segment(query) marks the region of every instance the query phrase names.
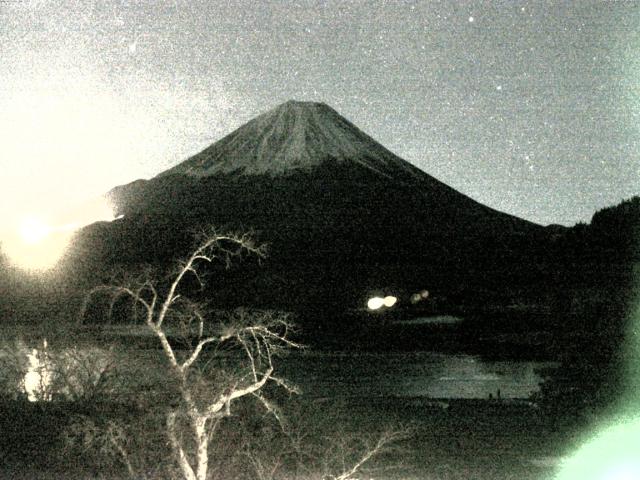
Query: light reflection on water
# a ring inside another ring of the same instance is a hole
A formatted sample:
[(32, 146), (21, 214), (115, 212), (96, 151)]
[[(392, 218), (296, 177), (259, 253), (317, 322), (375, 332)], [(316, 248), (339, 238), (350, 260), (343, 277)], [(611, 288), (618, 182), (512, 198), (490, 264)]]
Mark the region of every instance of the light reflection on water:
[(518, 361), (488, 361), (472, 355), (456, 355), (424, 352), (420, 353), (379, 354), (312, 354), (288, 356), (281, 364), (281, 375), (298, 384), (304, 392), (311, 396), (341, 397), (346, 396), (395, 396), (445, 398), (484, 399), (499, 396), (503, 398), (527, 398), (539, 390), (541, 378), (536, 372), (539, 368), (552, 365), (548, 362)]
[(92, 395), (105, 386), (105, 379), (111, 368), (113, 357), (108, 349), (93, 347), (61, 347), (48, 344), (47, 340), (30, 345), (21, 340), (13, 342), (0, 343), (0, 397), (17, 399), (24, 398), (31, 402), (47, 402), (55, 399), (71, 401)]
[(30, 402), (41, 401), (47, 401), (51, 400), (51, 395), (50, 388), (52, 381), (52, 373), (51, 368), (42, 357), (47, 355), (47, 344), (44, 340), (42, 352), (35, 348), (30, 351), (27, 355), (28, 363), (28, 368), (24, 378), (24, 389)]
[[(472, 355), (458, 355), (426, 352), (370, 354), (311, 352), (295, 352), (277, 360), (276, 367), (279, 375), (298, 385), (306, 396), (335, 398), (383, 396), (477, 399), (496, 398), (528, 398), (539, 389), (541, 378), (537, 373), (538, 369), (550, 365), (550, 362), (516, 361), (488, 361)], [(56, 367), (56, 360), (67, 359), (68, 355), (50, 354), (46, 343), (41, 348), (24, 350), (28, 361), (22, 384), (29, 401), (50, 400), (51, 395), (49, 387), (52, 381), (52, 372)], [(105, 367), (104, 362), (95, 362), (96, 357), (101, 356), (98, 348), (92, 347), (74, 358), (84, 358), (85, 368), (89, 363), (98, 370), (84, 381), (94, 385)], [(131, 353), (148, 366), (159, 365), (150, 358), (161, 353), (147, 350)], [(65, 360), (65, 369), (75, 365)], [(157, 379), (161, 383), (163, 377), (159, 375)]]

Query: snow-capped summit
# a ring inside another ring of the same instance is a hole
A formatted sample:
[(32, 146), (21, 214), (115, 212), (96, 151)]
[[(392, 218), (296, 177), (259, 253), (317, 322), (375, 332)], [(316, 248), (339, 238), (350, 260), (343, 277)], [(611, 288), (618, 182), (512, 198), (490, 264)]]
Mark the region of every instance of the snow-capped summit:
[(348, 162), (354, 163), (385, 176), (393, 176), (401, 172), (412, 175), (421, 175), (420, 171), (385, 148), (324, 103), (294, 101), (290, 100), (255, 118), (201, 152), (160, 175), (185, 174), (190, 176), (203, 177), (217, 174), (234, 172), (246, 175), (266, 174), (275, 176), (316, 167), (329, 159), (340, 164)]

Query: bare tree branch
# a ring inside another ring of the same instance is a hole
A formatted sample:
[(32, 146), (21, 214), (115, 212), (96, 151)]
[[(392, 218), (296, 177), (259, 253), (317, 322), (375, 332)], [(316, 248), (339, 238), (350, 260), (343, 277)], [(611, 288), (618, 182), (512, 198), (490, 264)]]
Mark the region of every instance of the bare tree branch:
[(358, 460), (340, 474), (333, 476), (331, 476), (332, 480), (349, 480), (368, 462), (374, 457), (380, 455), (388, 446), (388, 445), (396, 442), (406, 437), (405, 432), (394, 430), (383, 431), (374, 444), (365, 449), (365, 450)]
[[(277, 409), (259, 392), (270, 380), (292, 392), (296, 390), (281, 379), (274, 377), (273, 355), (285, 348), (296, 348), (300, 346), (288, 338), (291, 328), (285, 316), (271, 312), (250, 312), (238, 309), (226, 322), (220, 322), (218, 329), (212, 328), (210, 314), (200, 304), (189, 299), (185, 279), (191, 275), (202, 289), (204, 284), (203, 265), (220, 262), (228, 268), (232, 259), (247, 253), (262, 259), (265, 254), (265, 248), (256, 244), (249, 234), (235, 234), (219, 235), (213, 232), (203, 234), (200, 242), (186, 259), (178, 263), (175, 271), (163, 287), (153, 281), (149, 270), (144, 271), (143, 275), (119, 285), (101, 285), (92, 289), (86, 296), (81, 315), (85, 316), (90, 303), (97, 295), (108, 295), (110, 300), (108, 315), (112, 318), (114, 307), (120, 298), (127, 297), (132, 300), (135, 317), (138, 307), (145, 313), (144, 323), (158, 339), (169, 364), (168, 368), (177, 382), (181, 403), (183, 419), (188, 419), (191, 431), (191, 441), (195, 441), (195, 447), (178, 436), (177, 428), (178, 412), (174, 408), (167, 413), (166, 426), (170, 444), (184, 480), (206, 480), (208, 473), (208, 447), (211, 437), (221, 418), (231, 415), (231, 405), (234, 400), (251, 395), (256, 398), (279, 420)], [(238, 370), (234, 380), (220, 392), (201, 376), (195, 375), (193, 367), (205, 356), (214, 354), (227, 342), (241, 347), (246, 356), (247, 368)], [(175, 340), (175, 333), (181, 333), (188, 347), (186, 353), (175, 349), (170, 342)], [(217, 348), (211, 349), (205, 349), (209, 344)]]
[(206, 411), (206, 416), (212, 418), (226, 406), (230, 404), (234, 400), (241, 397), (252, 394), (262, 388), (271, 377), (274, 368), (269, 368), (261, 377), (258, 381), (251, 384), (243, 388), (235, 388), (219, 397), (217, 401), (209, 405)]
[(189, 367), (197, 360), (204, 346), (211, 343), (218, 341), (219, 340), (213, 337), (210, 337), (199, 341), (197, 345), (187, 360), (184, 361), (179, 367), (182, 372), (186, 372)]
[(176, 421), (177, 413), (174, 411), (168, 413), (167, 418), (167, 430), (172, 449), (177, 457), (178, 463), (185, 480), (197, 480), (192, 466), (189, 461), (186, 454), (183, 449), (181, 444), (177, 437), (176, 430)]

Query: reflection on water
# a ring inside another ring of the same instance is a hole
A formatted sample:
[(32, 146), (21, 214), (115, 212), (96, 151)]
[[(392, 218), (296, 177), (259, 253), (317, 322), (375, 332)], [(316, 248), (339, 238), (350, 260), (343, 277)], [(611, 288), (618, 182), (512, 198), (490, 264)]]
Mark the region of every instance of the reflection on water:
[(322, 397), (367, 396), (394, 396), (473, 399), (494, 397), (511, 398), (527, 398), (539, 390), (541, 379), (535, 370), (550, 364), (539, 362), (487, 361), (472, 355), (454, 355), (424, 352), (409, 354), (345, 354), (341, 355), (319, 354), (292, 355), (280, 363), (281, 375), (300, 385), (305, 394)]
[(27, 354), (28, 364), (27, 372), (24, 377), (24, 389), (29, 401), (33, 402), (38, 401), (51, 401), (52, 368), (47, 360), (48, 354), (48, 346), (45, 339), (41, 351), (34, 348)]
[(413, 326), (422, 325), (451, 325), (459, 323), (463, 321), (462, 317), (458, 317), (449, 315), (438, 315), (436, 316), (418, 317), (405, 320), (400, 320), (394, 323), (401, 325), (415, 325)]
[[(550, 363), (526, 361), (488, 361), (476, 356), (422, 352), (418, 353), (344, 354), (316, 352), (295, 352), (278, 360), (276, 367), (280, 375), (298, 385), (306, 396), (335, 398), (383, 396), (477, 399), (498, 398), (527, 398), (539, 390), (541, 379), (536, 371)], [(94, 347), (54, 349), (45, 342), (34, 348), (21, 345), (22, 368), (17, 383), (30, 401), (50, 401), (53, 397), (71, 400), (94, 394), (105, 387), (105, 380), (114, 360), (108, 350)], [(129, 364), (146, 364), (152, 369), (162, 365), (152, 358), (161, 352), (135, 350), (126, 355), (139, 359)], [(159, 386), (165, 381), (163, 375), (151, 375), (149, 370), (146, 378)]]
[(96, 394), (105, 392), (111, 386), (106, 378), (113, 368), (114, 362), (113, 352), (107, 349), (95, 347), (61, 347), (51, 346), (45, 340), (34, 347), (21, 341), (0, 344), (0, 396), (11, 398), (25, 398), (31, 402), (48, 401), (56, 399), (72, 401), (90, 397)]

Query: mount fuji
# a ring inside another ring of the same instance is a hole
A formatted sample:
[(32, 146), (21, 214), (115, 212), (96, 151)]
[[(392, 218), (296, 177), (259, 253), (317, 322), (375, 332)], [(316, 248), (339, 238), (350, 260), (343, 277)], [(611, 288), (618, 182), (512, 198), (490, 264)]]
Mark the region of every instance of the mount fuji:
[(270, 254), (262, 266), (245, 265), (216, 286), (216, 298), (221, 302), (258, 305), (307, 311), (360, 307), (371, 292), (408, 292), (420, 288), (448, 293), (463, 289), (482, 293), (529, 283), (538, 273), (536, 263), (549, 239), (545, 228), (478, 203), (396, 156), (324, 103), (289, 101), (259, 116), (192, 157), (153, 178), (114, 188), (109, 195), (123, 219), (111, 224), (94, 225), (82, 232), (80, 242), (96, 261), (111, 263), (166, 262), (185, 253), (194, 228), (211, 224), (219, 230), (251, 230), (259, 241), (268, 243)]
[(302, 170), (309, 170), (330, 159), (339, 164), (354, 164), (386, 177), (410, 176), (419, 177), (421, 172), (386, 149), (324, 103), (288, 101), (274, 109), (262, 114), (203, 151), (160, 175), (183, 174), (202, 177), (223, 173), (241, 173), (245, 175), (269, 174), (274, 176)]

